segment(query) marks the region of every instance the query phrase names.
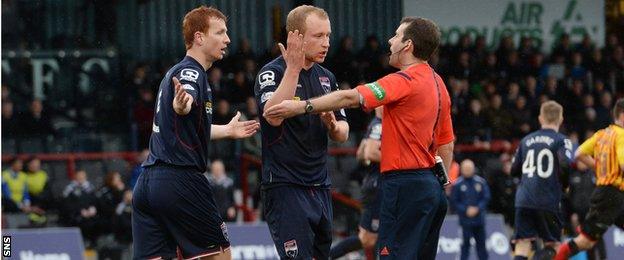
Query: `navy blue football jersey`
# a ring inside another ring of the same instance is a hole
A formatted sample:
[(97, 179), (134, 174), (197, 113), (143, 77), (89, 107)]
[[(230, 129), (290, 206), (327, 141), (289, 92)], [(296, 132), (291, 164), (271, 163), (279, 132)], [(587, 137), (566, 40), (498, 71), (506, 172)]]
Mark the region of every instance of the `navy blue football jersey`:
[[(382, 120), (379, 118), (375, 116), (376, 117), (373, 117), (367, 128), (367, 131), (365, 135), (365, 138), (381, 141), (382, 127)], [(380, 167), (379, 163), (375, 162), (371, 162), (368, 169), (368, 174), (379, 174), (380, 172)]]
[[(152, 133), (149, 146), (150, 153), (143, 166), (155, 165), (158, 161), (171, 165), (193, 167), (201, 172), (205, 172), (208, 164), (209, 143), (212, 119), (212, 99), (211, 90), (207, 80), (207, 75), (201, 64), (191, 57), (186, 56), (183, 60), (170, 69), (160, 83), (156, 104)], [(173, 102), (175, 91), (172, 80), (174, 76), (180, 81), (183, 89), (193, 97), (193, 104), (189, 114), (182, 116), (177, 114), (173, 109)]]
[(530, 134), (523, 138), (520, 143), (513, 160), (512, 167), (512, 174), (522, 176), (517, 190), (515, 204), (516, 207), (538, 209), (558, 212), (562, 195), (561, 175), (569, 168), (573, 160), (572, 149), (572, 143), (567, 137), (551, 129), (541, 129)]
[[(328, 132), (318, 114), (305, 114), (286, 119), (280, 126), (274, 127), (269, 124), (263, 116), (260, 120), (262, 139), (262, 185), (283, 184), (293, 184), (305, 186), (327, 187), (331, 185), (327, 167)], [(294, 100), (307, 100), (339, 89), (334, 76), (330, 71), (318, 64), (314, 64), (311, 68), (300, 72)], [(281, 56), (266, 64), (259, 72), (255, 84), (254, 91), (259, 110), (259, 114), (262, 115), (266, 103), (277, 89), (285, 72), (286, 66), (285, 60)], [(344, 109), (334, 113), (337, 120), (346, 120)]]

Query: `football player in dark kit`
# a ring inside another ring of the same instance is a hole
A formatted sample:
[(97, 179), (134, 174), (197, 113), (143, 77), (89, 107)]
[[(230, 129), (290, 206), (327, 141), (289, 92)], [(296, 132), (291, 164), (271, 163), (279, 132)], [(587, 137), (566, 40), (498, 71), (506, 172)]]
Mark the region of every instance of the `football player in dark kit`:
[(359, 231), (357, 236), (347, 237), (331, 248), (330, 255), (332, 259), (336, 259), (345, 255), (350, 252), (361, 249), (370, 250), (374, 250), (377, 242), (379, 225), (380, 223), (379, 214), (381, 201), (379, 197), (380, 171), (382, 123), (383, 107), (377, 107), (375, 110), (375, 116), (368, 125), (366, 133), (358, 148), (356, 157), (367, 166), (366, 174), (362, 182), (362, 211), (359, 226)]
[(134, 259), (170, 259), (176, 257), (180, 259), (231, 259), (230, 245), (225, 224), (219, 215), (208, 180), (203, 174), (206, 170), (208, 162), (209, 140), (223, 138), (245, 138), (255, 133), (260, 126), (254, 121), (239, 121), (240, 112), (226, 125), (212, 125), (212, 98), (206, 72), (213, 62), (223, 58), (226, 48), (230, 41), (227, 34), (226, 17), (217, 9), (202, 6), (192, 10), (185, 15), (182, 27), (187, 52), (186, 57), (168, 71), (160, 84), (150, 143), (150, 153), (143, 165), (145, 169), (137, 181), (134, 191), (132, 227), (134, 242)]
[(547, 101), (541, 105), (539, 119), (542, 128), (524, 137), (521, 141), (513, 161), (511, 173), (516, 176), (522, 176), (516, 195), (515, 205), (516, 209), (515, 216), (515, 233), (514, 237), (515, 243), (515, 260), (527, 259), (531, 250), (531, 240), (542, 239), (544, 246), (543, 250), (538, 250), (533, 259), (552, 259), (560, 242), (562, 227), (560, 216), (560, 205), (563, 190), (561, 180), (567, 180), (567, 174), (573, 159), (571, 141), (565, 136), (557, 131), (563, 121), (563, 107), (554, 101)]
[[(349, 128), (343, 110), (319, 114), (307, 114), (284, 120), (261, 118), (262, 146), (262, 198), (264, 202), (264, 213), (277, 250), (282, 259), (328, 259), (332, 238), (331, 229), (332, 209), (327, 159), (328, 135), (332, 140), (343, 142), (347, 140)], [(287, 17), (286, 27), (288, 31), (287, 50), (280, 44), (282, 55), (264, 66), (256, 78), (255, 93), (260, 113), (283, 100), (306, 99), (323, 95), (337, 89), (337, 84), (333, 73), (318, 64), (323, 62), (328, 52), (331, 27), (327, 13), (321, 8), (304, 5), (291, 10)]]

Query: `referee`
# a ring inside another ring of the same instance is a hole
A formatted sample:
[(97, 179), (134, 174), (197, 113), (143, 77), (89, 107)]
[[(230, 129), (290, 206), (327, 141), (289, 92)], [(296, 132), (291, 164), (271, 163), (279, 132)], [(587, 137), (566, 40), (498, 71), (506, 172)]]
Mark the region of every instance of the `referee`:
[(338, 91), (311, 100), (299, 101), (287, 100), (266, 110), (264, 116), (268, 118), (288, 118), (299, 114), (332, 111), (347, 107), (360, 107), (369, 111), (380, 106), (384, 106), (382, 126), (384, 133), (381, 139), (381, 171), (382, 175), (380, 223), (378, 239), (378, 255), (383, 259), (435, 259), (439, 233), (447, 208), (447, 202), (440, 183), (432, 171), (435, 164), (435, 154), (441, 156), (447, 169), (451, 163), (454, 138), (450, 113), (450, 99), (442, 79), (434, 71), (427, 62), (438, 47), (440, 39), (440, 31), (432, 21), (423, 18), (405, 17), (401, 22), (394, 36), (389, 40), (390, 48), (389, 64), (401, 71), (386, 76), (372, 83), (361, 85), (354, 89)]
[(592, 248), (607, 230), (610, 225), (614, 224), (624, 230), (624, 98), (620, 98), (616, 103), (613, 109), (614, 123), (608, 127), (597, 132), (579, 147), (576, 154), (577, 160), (587, 165), (595, 165), (596, 181), (597, 186), (590, 198), (590, 208), (585, 220), (580, 229), (580, 234), (560, 247), (555, 258), (556, 260), (567, 259), (582, 251)]

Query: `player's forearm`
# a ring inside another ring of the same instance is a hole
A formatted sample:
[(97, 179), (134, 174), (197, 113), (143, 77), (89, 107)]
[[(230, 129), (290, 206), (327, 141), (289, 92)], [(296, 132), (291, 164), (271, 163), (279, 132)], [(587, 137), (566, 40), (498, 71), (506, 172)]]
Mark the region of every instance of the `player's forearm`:
[(231, 129), (226, 125), (213, 125), (215, 124), (211, 125), (211, 132), (210, 139), (212, 140), (228, 138), (231, 136)]
[[(274, 105), (281, 103), (284, 100), (291, 100), (295, 97), (297, 82), (298, 84), (299, 71), (291, 70), (287, 68), (281, 81), (278, 87), (271, 97), (266, 103), (264, 109), (267, 109)], [(267, 118), (267, 122), (273, 126), (277, 126), (282, 123), (283, 119), (272, 119)]]
[(581, 153), (577, 153), (575, 157), (576, 157), (576, 161), (577, 160), (584, 164), (588, 167), (594, 167), (595, 165), (595, 161), (591, 156)]
[(344, 108), (350, 108), (359, 107), (359, 93), (354, 89), (349, 90), (341, 90), (335, 91), (317, 98), (310, 100), (314, 108), (313, 112), (316, 113), (334, 111)]
[(448, 172), (450, 169), (453, 158), (453, 154), (454, 144), (455, 143), (451, 142), (447, 144), (444, 144), (438, 147), (438, 154), (442, 159), (445, 167)]
[(343, 143), (347, 141), (349, 134), (349, 126), (347, 122), (345, 121), (336, 121), (334, 129), (329, 129), (329, 137), (334, 141), (341, 143)]

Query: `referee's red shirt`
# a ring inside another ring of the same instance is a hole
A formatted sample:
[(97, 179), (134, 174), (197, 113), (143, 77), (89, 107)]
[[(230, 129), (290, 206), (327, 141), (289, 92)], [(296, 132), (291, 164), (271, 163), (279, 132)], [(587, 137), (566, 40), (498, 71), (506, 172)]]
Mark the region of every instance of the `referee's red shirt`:
[[(381, 143), (381, 173), (396, 170), (401, 170), (429, 168), (435, 164), (434, 156), (438, 146), (452, 142), (454, 138), (450, 112), (451, 102), (445, 85), (440, 76), (436, 74), (427, 63), (410, 66), (406, 70), (388, 75), (374, 82), (358, 86), (357, 91), (362, 95), (364, 100), (363, 107), (368, 110), (384, 105), (382, 125), (383, 133)], [(440, 114), (436, 132), (434, 148), (429, 150), (433, 137), (433, 129), (438, 110), (438, 94), (434, 75), (439, 85), (440, 93)]]

